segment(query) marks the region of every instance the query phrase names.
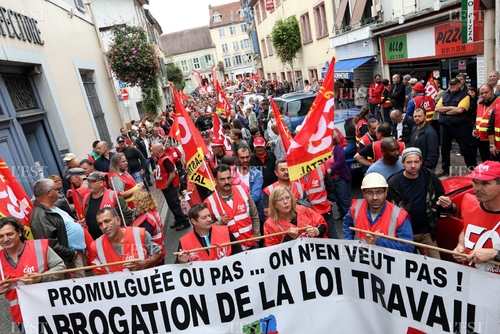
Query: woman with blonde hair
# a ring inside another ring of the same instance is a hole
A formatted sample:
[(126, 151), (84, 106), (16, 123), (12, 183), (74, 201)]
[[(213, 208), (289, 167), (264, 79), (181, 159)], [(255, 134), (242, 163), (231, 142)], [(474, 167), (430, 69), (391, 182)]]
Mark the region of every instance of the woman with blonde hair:
[(140, 215), (133, 223), (133, 227), (141, 227), (146, 229), (146, 230), (151, 236), (154, 242), (161, 248), (163, 257), (161, 261), (157, 265), (163, 264), (163, 261), (165, 253), (165, 248), (163, 230), (163, 224), (157, 209), (157, 203), (154, 197), (150, 192), (143, 190), (134, 193), (134, 203), (136, 209)]
[[(288, 234), (284, 234), (276, 236), (270, 237), (264, 239), (264, 245), (269, 246), (278, 244), (296, 239), (300, 235), (304, 234), (309, 237), (327, 238), (328, 226), (322, 215), (307, 207), (298, 205), (294, 196), (289, 188), (281, 185), (273, 189), (269, 198), (269, 217), (264, 224), (264, 234), (267, 235), (279, 232), (288, 231)], [(299, 228), (308, 227), (305, 231), (300, 232)]]

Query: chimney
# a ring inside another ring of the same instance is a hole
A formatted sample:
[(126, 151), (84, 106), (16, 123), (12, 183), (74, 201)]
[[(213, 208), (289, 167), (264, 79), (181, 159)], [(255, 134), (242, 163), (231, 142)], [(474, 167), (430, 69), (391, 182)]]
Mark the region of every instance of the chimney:
[(209, 3), (208, 9), (211, 10), (212, 7)]

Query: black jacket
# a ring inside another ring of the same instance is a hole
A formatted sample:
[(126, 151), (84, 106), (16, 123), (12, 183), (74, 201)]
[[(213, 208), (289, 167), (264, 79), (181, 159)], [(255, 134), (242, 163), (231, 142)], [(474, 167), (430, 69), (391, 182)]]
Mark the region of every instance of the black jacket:
[(438, 164), (439, 154), (439, 145), (438, 136), (434, 128), (430, 125), (427, 122), (422, 129), (418, 130), (417, 126), (414, 127), (410, 139), (409, 147), (416, 147), (420, 149), (422, 153), (423, 162), (423, 166), (429, 169), (434, 170)]
[(267, 150), (266, 157), (264, 163), (254, 154), (251, 155), (250, 161), (250, 165), (255, 167), (259, 169), (262, 173), (263, 177), (263, 184), (262, 189), (264, 189), (278, 180), (276, 174), (275, 175), (276, 158), (273, 152)]
[[(430, 229), (432, 238), (434, 239), (437, 231), (437, 223), (438, 211), (444, 210), (442, 208), (437, 206), (437, 199), (445, 194), (444, 189), (439, 179), (434, 172), (431, 171), (424, 167), (422, 167), (425, 177), (425, 183), (427, 191), (426, 194), (426, 204), (427, 222)], [(405, 171), (402, 170), (389, 177), (388, 182), (388, 191), (386, 200), (409, 212), (408, 203), (404, 202), (399, 182), (399, 176)]]
[[(135, 142), (136, 143), (136, 147), (144, 157), (145, 158), (149, 157), (148, 156), (148, 153), (150, 149), (150, 147), (146, 147), (146, 145), (142, 138), (143, 137), (138, 136)], [(149, 144), (151, 145), (151, 138), (148, 136), (146, 136), (146, 140), (147, 139)]]
[[(405, 114), (402, 122), (403, 124), (402, 134), (401, 138), (402, 140), (405, 144), (407, 146), (409, 145), (412, 132), (413, 129), (416, 125), (413, 119), (413, 117)], [(397, 139), (399, 139), (397, 135), (397, 123), (393, 123), (392, 136)]]
[(405, 85), (401, 82), (396, 85), (392, 85), (390, 95), (391, 101), (391, 105), (393, 109), (397, 109), (403, 112), (405, 101)]
[(34, 207), (30, 217), (30, 226), (34, 239), (49, 239), (49, 245), (62, 260), (67, 263), (73, 259), (75, 255), (74, 251), (68, 248), (68, 239), (65, 226), (65, 223), (63, 219), (58, 213), (54, 212), (49, 208), (35, 200), (33, 203)]

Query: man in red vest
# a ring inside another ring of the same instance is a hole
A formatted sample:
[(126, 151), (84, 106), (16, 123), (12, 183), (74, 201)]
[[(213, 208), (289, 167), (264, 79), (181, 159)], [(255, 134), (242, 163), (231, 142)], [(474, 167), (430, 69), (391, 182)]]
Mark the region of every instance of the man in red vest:
[(103, 234), (92, 243), (90, 253), (95, 256), (91, 261), (93, 265), (104, 263), (110, 263), (135, 259), (139, 259), (142, 261), (110, 266), (94, 269), (94, 272), (99, 274), (117, 272), (126, 269), (133, 271), (140, 270), (151, 267), (161, 261), (162, 255), (160, 246), (155, 243), (151, 236), (144, 228), (136, 227), (126, 227), (122, 226), (120, 218), (116, 210), (112, 208), (107, 207), (98, 211), (96, 217), (99, 227)]
[(229, 230), (227, 226), (221, 225), (214, 225), (212, 219), (211, 213), (206, 203), (196, 204), (189, 210), (189, 216), (190, 220), (193, 225), (193, 229), (187, 234), (180, 238), (179, 247), (180, 253), (176, 259), (176, 263), (185, 263), (193, 261), (198, 261), (217, 260), (227, 256), (241, 252), (242, 248), (238, 243), (230, 246), (219, 247), (197, 252), (186, 252), (189, 250), (197, 248), (207, 247), (211, 245), (219, 245), (225, 243), (236, 241), (235, 237)]
[[(31, 284), (52, 281), (59, 279), (57, 276), (48, 276), (32, 278), (30, 276), (41, 273), (58, 271), (66, 269), (63, 260), (50, 248), (48, 239), (27, 240), (24, 235), (24, 226), (15, 219), (10, 217), (2, 217), (0, 220), (0, 246), (4, 248), (0, 250), (0, 264), (3, 269), (3, 273), (6, 279), (21, 277), (20, 281), (24, 284)], [(18, 281), (10, 282), (0, 281), (0, 294), (4, 294), (9, 303), (12, 319), (18, 326), (21, 332), (24, 333), (22, 317), (16, 289)]]
[(364, 199), (359, 199), (353, 200), (351, 208), (344, 219), (343, 225), (344, 239), (349, 240), (353, 240), (355, 236), (360, 239), (364, 240), (369, 244), (409, 252), (413, 252), (414, 246), (406, 243), (391, 240), (364, 233), (351, 231), (348, 227), (355, 227), (360, 229), (395, 237), (406, 240), (413, 241), (413, 233), (411, 224), (407, 212), (391, 203), (386, 200), (388, 185), (385, 178), (381, 174), (375, 173), (369, 173), (364, 177), (361, 187)]
[(465, 194), (462, 201), (461, 210), (464, 229), (459, 237), (458, 244), (454, 251), (468, 254), (467, 258), (464, 257), (454, 256), (455, 260), (476, 268), (493, 273), (500, 274), (500, 266), (484, 262), (491, 260), (500, 262), (500, 246), (498, 242), (498, 236), (500, 232), (500, 163), (495, 161), (486, 161), (476, 167), (471, 174), (467, 175), (472, 179), (474, 194)]
[[(237, 240), (242, 240), (260, 236), (260, 220), (256, 205), (249, 193), (242, 187), (238, 185), (232, 186), (232, 172), (230, 166), (223, 164), (219, 164), (213, 172), (216, 183), (216, 191), (205, 200), (209, 210), (214, 215), (217, 220), (216, 225), (226, 225)], [(255, 247), (256, 243), (252, 240), (241, 244), (244, 250)]]

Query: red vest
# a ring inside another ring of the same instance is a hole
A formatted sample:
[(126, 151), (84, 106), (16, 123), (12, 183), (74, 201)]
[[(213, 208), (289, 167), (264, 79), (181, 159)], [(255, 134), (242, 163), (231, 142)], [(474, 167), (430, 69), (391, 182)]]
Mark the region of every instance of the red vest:
[[(49, 245), (48, 239), (38, 239), (25, 241), (25, 248), (20, 258), (18, 260), (17, 267), (15, 270), (6, 259), (4, 249), (0, 250), (0, 265), (2, 266), (5, 277), (9, 276), (12, 278), (22, 277), (28, 274), (41, 273), (45, 272), (49, 269), (46, 260), (46, 256)], [(9, 290), (5, 293), (5, 297), (8, 301), (13, 321), (18, 324), (23, 323), (16, 287), (16, 282), (12, 282)]]
[(164, 256), (165, 252), (164, 238), (163, 229), (163, 223), (158, 213), (158, 211), (154, 210), (149, 210), (138, 217), (134, 222), (132, 226), (135, 227), (142, 227), (142, 225), (146, 220), (153, 225), (154, 231), (152, 237), (153, 241), (160, 247), (162, 251), (162, 255)]
[[(374, 163), (383, 157), (383, 154), (381, 148), (381, 140), (373, 142), (372, 146), (374, 154), (373, 161)], [(402, 156), (402, 154), (405, 148), (405, 146), (404, 142), (398, 142), (399, 148), (400, 148), (400, 152), (399, 155)]]
[[(291, 188), (290, 188), (293, 194), (296, 199), (300, 199), (304, 198), (304, 189), (301, 182), (299, 181), (291, 181), (290, 184), (291, 184)], [(269, 196), (274, 188), (275, 188), (281, 184), (277, 181), (275, 182), (264, 189), (263, 192), (264, 193)]]
[[(139, 259), (143, 260), (149, 257), (147, 251), (145, 244), (145, 229), (136, 227), (120, 227), (125, 229), (125, 234), (122, 246), (122, 256), (119, 257), (106, 235), (103, 235), (94, 241), (91, 246), (92, 252), (95, 256), (92, 262), (93, 265), (104, 263), (110, 263), (134, 259)], [(106, 273), (119, 272), (124, 270), (123, 265), (115, 265), (111, 266), (108, 266), (97, 269), (98, 273)]]
[(327, 192), (325, 182), (326, 168), (324, 164), (321, 164), (318, 168), (309, 172), (307, 182), (305, 186), (307, 194), (315, 211), (321, 214), (327, 213), (331, 211), (331, 205), (327, 198)]
[[(365, 147), (369, 145), (375, 141), (369, 134), (368, 131), (366, 134), (361, 137), (360, 144), (363, 144), (364, 148)], [(366, 157), (367, 160), (371, 162), (373, 162), (373, 161), (372, 157)]]
[[(231, 246), (226, 246), (224, 247), (216, 248), (212, 248), (207, 251), (202, 251), (190, 253), (189, 254), (190, 261), (201, 261), (218, 260), (224, 257), (231, 255)], [(230, 242), (229, 232), (227, 226), (213, 225), (210, 232), (210, 241), (211, 245), (218, 245)], [(194, 230), (193, 230), (179, 239), (183, 250), (190, 250), (203, 247), (196, 236)]]
[[(396, 237), (396, 232), (408, 216), (407, 212), (387, 201), (385, 203), (385, 208), (383, 213), (375, 223), (372, 226), (367, 216), (368, 205), (367, 201), (360, 199), (354, 199), (350, 211), (351, 215), (353, 218), (353, 225), (357, 228), (374, 232), (377, 231), (385, 235)], [(366, 233), (356, 232), (356, 235), (359, 239), (366, 240)]]
[[(317, 227), (323, 224), (327, 229), (324, 234), (322, 238), (328, 238), (327, 234), (328, 226), (325, 220), (320, 214), (313, 210), (309, 208), (302, 206), (298, 205), (297, 208), (297, 226), (296, 226), (285, 220), (281, 219), (276, 223), (270, 218), (267, 219), (264, 224), (264, 234), (267, 235), (279, 232), (287, 231), (289, 228), (296, 227), (300, 228), (308, 226)], [(270, 246), (282, 243), (286, 236), (286, 234), (265, 238), (264, 241), (265, 246)]]
[(172, 157), (173, 162), (175, 163), (179, 162), (182, 155), (182, 153), (175, 147), (171, 147), (170, 150), (168, 150), (164, 149), (165, 154), (166, 154)]
[[(122, 180), (125, 184), (124, 191), (126, 191), (134, 188), (139, 187), (136, 183), (134, 178), (126, 171), (125, 173), (120, 174), (114, 171), (110, 171), (109, 176), (109, 181), (113, 189), (114, 189), (112, 178), (116, 176)], [(132, 195), (124, 199), (127, 204), (131, 209), (135, 208), (133, 200), (134, 200), (134, 196), (132, 193)]]
[[(115, 208), (117, 207), (117, 194), (114, 190), (106, 189), (103, 195), (102, 201), (99, 209), (102, 209), (106, 207)], [(83, 198), (84, 208), (84, 212), (85, 212), (87, 201), (91, 194), (90, 192)]]
[[(473, 194), (465, 194), (462, 201), (461, 211), (464, 223), (464, 234), (465, 250), (468, 255), (472, 250), (482, 248), (494, 248), (500, 251), (500, 241), (499, 237), (500, 231), (500, 214), (494, 214), (486, 212), (481, 208), (479, 203)], [(473, 267), (494, 273), (500, 274), (500, 267), (489, 263), (480, 264), (464, 262), (465, 265), (469, 265)]]
[(418, 95), (413, 98), (414, 103), (415, 105), (415, 109), (418, 108), (422, 108), (425, 110), (426, 114), (426, 121), (430, 124), (432, 123), (432, 119), (434, 114), (435, 105), (433, 100), (430, 96), (422, 95)]
[(496, 97), (494, 101), (488, 108), (482, 103), (477, 103), (476, 127), (476, 138), (478, 138), (482, 141), (488, 141), (488, 137), (487, 130), (489, 120), (492, 112), (497, 109), (500, 105), (500, 99)]
[[(254, 237), (252, 218), (250, 214), (249, 201), (249, 194), (240, 186), (232, 186), (233, 190), (232, 207), (215, 192), (204, 201), (208, 206), (209, 211), (219, 220), (223, 213), (227, 213), (229, 219), (227, 226), (237, 240), (242, 240)], [(242, 249), (247, 249), (255, 245), (255, 241), (249, 241), (242, 244)]]
[[(175, 164), (171, 156), (165, 154), (157, 160), (157, 167), (155, 171), (156, 187), (158, 189), (162, 190), (166, 188), (168, 179), (169, 173), (167, 173), (163, 165), (164, 160), (167, 159), (171, 162), (175, 169)], [(176, 174), (174, 180), (172, 181), (171, 186), (175, 188), (180, 185), (180, 180), (176, 169), (175, 172)]]
[[(215, 160), (215, 154), (212, 153), (209, 158), (209, 165), (212, 170), (218, 165)], [(229, 150), (225, 150), (225, 152), (223, 156), (232, 156), (233, 154), (233, 152)]]

